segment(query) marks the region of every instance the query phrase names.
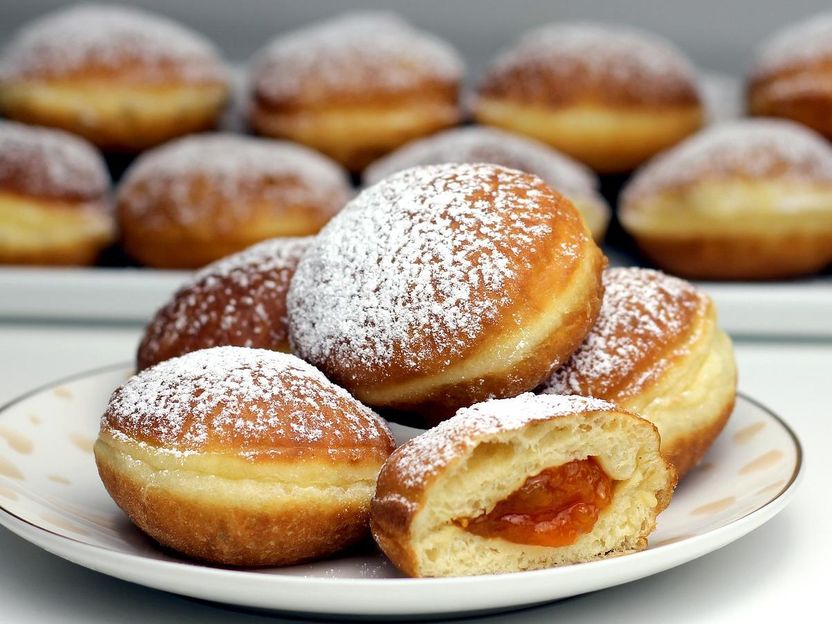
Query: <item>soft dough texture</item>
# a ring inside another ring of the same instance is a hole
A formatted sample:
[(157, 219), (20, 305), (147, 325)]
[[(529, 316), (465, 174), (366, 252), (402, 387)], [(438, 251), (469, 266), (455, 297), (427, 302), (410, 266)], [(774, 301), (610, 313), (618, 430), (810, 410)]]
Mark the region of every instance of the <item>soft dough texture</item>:
[(730, 338), (717, 326), (716, 312), (711, 299), (685, 281), (652, 270), (632, 268), (614, 268), (604, 272), (605, 295), (598, 320), (582, 345), (563, 366), (556, 371), (544, 387), (546, 393), (584, 395), (608, 400), (653, 422), (661, 435), (662, 453), (675, 467), (680, 476), (689, 471), (701, 458), (722, 430), (733, 408), (736, 394), (737, 372)]
[(286, 565), (332, 553), (366, 535), (369, 506), (379, 469), (395, 445), (385, 422), (328, 380), (318, 371), (293, 356), (265, 350), (217, 346), (162, 363), (135, 376), (114, 392), (102, 420), (99, 437), (94, 448), (99, 473), (110, 495), (136, 525), (160, 543), (197, 559), (229, 565)]
[(351, 192), (345, 171), (329, 159), (304, 147), (286, 142), (219, 133), (192, 136), (172, 142), (143, 154), (128, 170), (118, 192), (117, 205), (125, 249), (144, 264), (161, 268), (197, 268), (269, 238), (315, 234), (346, 202)]
[(210, 128), (217, 123), (229, 91), (226, 71), (214, 46), (199, 34), (167, 18), (126, 6), (83, 4), (49, 14), (24, 27), (6, 49), (0, 63), (0, 109), (10, 118), (35, 124), (59, 127), (80, 135), (103, 148), (134, 151), (149, 147), (181, 135)]
[(620, 207), (620, 222), (647, 256), (668, 272), (697, 279), (765, 279), (782, 278), (815, 272), (832, 261), (832, 150), (823, 138), (803, 126), (784, 120), (737, 120), (713, 126), (653, 160), (637, 173), (623, 192)]
[(220, 260), (202, 269), (178, 290), (170, 301), (159, 310), (146, 328), (138, 350), (137, 367), (142, 370), (159, 362), (197, 350), (217, 346), (240, 346), (289, 351), (286, 311), (286, 294), (299, 259), (313, 239), (309, 237), (272, 239)]
[(455, 124), (459, 120), (458, 93), (463, 67), (460, 57), (448, 44), (411, 26), (395, 14), (371, 12), (340, 16), (277, 38), (258, 55), (253, 63), (250, 123), (259, 134), (286, 138), (306, 144), (332, 157), (353, 171), (359, 171), (372, 160), (410, 140)]
[(110, 183), (105, 164), (99, 153), (84, 140), (61, 131), (27, 126), (11, 122), (0, 122), (0, 263), (31, 264), (83, 265), (92, 263), (100, 251), (115, 239), (115, 223), (108, 195)]
[(702, 125), (703, 110), (695, 72), (686, 58), (668, 42), (652, 34), (625, 27), (588, 23), (557, 23), (532, 31), (493, 62), (478, 87), (474, 108), (475, 117), (480, 123), (497, 126), (536, 138), (602, 172), (629, 171), (654, 154), (686, 137)]
[(423, 139), (411, 142), (368, 167), (363, 176), (364, 184), (374, 184), (394, 173), (415, 166), (448, 163), (491, 163), (537, 175), (552, 188), (568, 197), (580, 212), (596, 241), (603, 239), (610, 217), (609, 207), (598, 191), (599, 181), (592, 171), (576, 161), (544, 144), (534, 140), (494, 128), (473, 126), (444, 131)]
[(449, 416), (458, 408), (493, 396), (512, 396), (535, 387), (579, 345), (595, 320), (602, 296), (601, 273), (606, 261), (573, 205), (534, 176), (494, 165), (449, 164), (414, 168), (399, 173), (362, 192), (318, 236), (299, 263), (287, 299), (292, 349), (367, 404), (420, 413), (430, 423)]
[(827, 139), (832, 138), (832, 13), (827, 12), (789, 26), (776, 33), (761, 46), (750, 75), (747, 93), (748, 108), (751, 114), (768, 117), (784, 117), (803, 124), (823, 134)]
[[(380, 547), (399, 569), (411, 576), (459, 576), (512, 572), (576, 563), (645, 549), (659, 512), (669, 504), (676, 478), (672, 467), (659, 454), (659, 437), (653, 425), (604, 401), (585, 397), (524, 394), (515, 398), (484, 402), (458, 412), (456, 416), (403, 445), (393, 453), (382, 469), (371, 509), (371, 530)], [(589, 457), (595, 458), (606, 474), (615, 481), (612, 503), (602, 511), (591, 531), (582, 535), (570, 546), (548, 547), (514, 543), (498, 538), (484, 538), (460, 528), (453, 520), (487, 512), (521, 486), (527, 478), (548, 468)]]

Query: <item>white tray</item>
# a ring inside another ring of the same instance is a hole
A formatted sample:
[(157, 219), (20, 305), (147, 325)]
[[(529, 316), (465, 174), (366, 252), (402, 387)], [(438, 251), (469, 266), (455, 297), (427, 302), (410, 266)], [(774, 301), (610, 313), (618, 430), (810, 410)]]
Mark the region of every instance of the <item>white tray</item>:
[[(2, 268), (0, 272), (0, 319), (82, 321), (90, 322), (145, 323), (151, 316), (171, 295), (189, 273), (178, 271), (162, 271), (147, 269), (70, 269)], [(732, 335), (832, 338), (832, 276), (825, 276), (792, 282), (750, 283), (700, 283), (716, 302), (722, 325)]]

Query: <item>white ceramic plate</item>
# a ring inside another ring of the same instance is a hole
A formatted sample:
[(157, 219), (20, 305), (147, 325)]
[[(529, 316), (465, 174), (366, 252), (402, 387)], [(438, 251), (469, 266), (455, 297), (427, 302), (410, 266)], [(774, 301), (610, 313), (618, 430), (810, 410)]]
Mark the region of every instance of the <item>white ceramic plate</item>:
[[(749, 399), (741, 397), (726, 429), (702, 463), (680, 485), (669, 508), (662, 514), (648, 550), (619, 558), (546, 570), (506, 575), (443, 579), (403, 579), (369, 542), (336, 559), (287, 568), (247, 570), (215, 568), (191, 563), (159, 548), (132, 526), (109, 498), (97, 476), (91, 450), (100, 417), (111, 391), (131, 374), (130, 367), (123, 365), (73, 377), (29, 394), (0, 409), (0, 523), (32, 543), (76, 563), (125, 580), (184, 595), (246, 607), (301, 613), (372, 617), (471, 614), (530, 605), (609, 587), (660, 572), (708, 553), (744, 535), (770, 519), (788, 503), (801, 473), (801, 448), (793, 433), (777, 416)], [(400, 440), (418, 431), (396, 426)]]

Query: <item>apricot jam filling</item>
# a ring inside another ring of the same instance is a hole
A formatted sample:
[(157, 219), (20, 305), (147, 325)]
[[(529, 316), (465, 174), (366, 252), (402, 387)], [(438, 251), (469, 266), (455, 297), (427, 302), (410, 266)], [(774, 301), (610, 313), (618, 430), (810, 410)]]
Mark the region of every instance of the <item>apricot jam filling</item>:
[(539, 473), (528, 478), (521, 487), (496, 504), (493, 510), (473, 518), (461, 518), (454, 521), (458, 526), (481, 537), (502, 539), (520, 544), (556, 547), (572, 545), (581, 535), (592, 531), (601, 511), (609, 505), (612, 499), (614, 483), (593, 457), (581, 460), (574, 460), (562, 465), (545, 469)]

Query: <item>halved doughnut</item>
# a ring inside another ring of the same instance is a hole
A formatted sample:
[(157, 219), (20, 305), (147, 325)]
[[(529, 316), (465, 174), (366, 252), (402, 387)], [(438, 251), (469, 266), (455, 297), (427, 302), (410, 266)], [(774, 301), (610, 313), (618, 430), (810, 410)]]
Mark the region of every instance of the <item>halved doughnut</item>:
[(459, 576), (513, 572), (581, 562), (643, 550), (658, 515), (669, 503), (676, 480), (674, 469), (660, 456), (658, 432), (650, 423), (603, 400), (582, 397), (526, 394), (510, 399), (487, 401), (459, 411), (454, 417), (399, 447), (382, 467), (371, 509), (371, 530), (380, 547), (397, 567), (410, 576)]

